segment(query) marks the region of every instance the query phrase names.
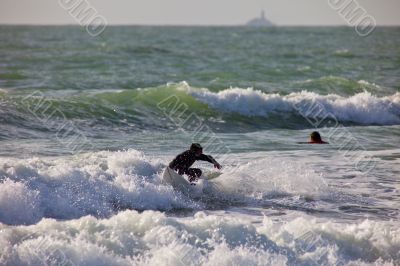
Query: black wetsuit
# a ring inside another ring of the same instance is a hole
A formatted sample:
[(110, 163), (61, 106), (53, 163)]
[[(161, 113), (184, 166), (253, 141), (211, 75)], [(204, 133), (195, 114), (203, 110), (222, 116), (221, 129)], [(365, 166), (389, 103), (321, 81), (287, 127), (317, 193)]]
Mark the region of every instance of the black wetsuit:
[(206, 155), (202, 154), (198, 156), (196, 156), (195, 152), (190, 150), (188, 150), (178, 155), (169, 165), (170, 168), (176, 171), (181, 175), (185, 174), (189, 176), (190, 180), (190, 181), (201, 176), (202, 172), (200, 169), (196, 168), (190, 168), (194, 163), (196, 160), (200, 160), (209, 162), (215, 164), (217, 163), (213, 157), (209, 155)]

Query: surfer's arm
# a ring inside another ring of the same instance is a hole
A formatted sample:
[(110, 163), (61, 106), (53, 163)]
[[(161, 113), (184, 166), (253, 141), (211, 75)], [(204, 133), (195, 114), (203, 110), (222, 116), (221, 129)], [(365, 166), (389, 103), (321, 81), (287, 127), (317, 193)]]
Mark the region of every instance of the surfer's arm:
[(202, 154), (196, 157), (198, 158), (195, 159), (199, 160), (206, 161), (214, 164), (216, 162), (214, 158), (213, 157), (209, 155)]
[(210, 155), (207, 155), (203, 154), (199, 156), (198, 155), (197, 159), (200, 160), (209, 162), (213, 164), (216, 168), (221, 169), (221, 165)]

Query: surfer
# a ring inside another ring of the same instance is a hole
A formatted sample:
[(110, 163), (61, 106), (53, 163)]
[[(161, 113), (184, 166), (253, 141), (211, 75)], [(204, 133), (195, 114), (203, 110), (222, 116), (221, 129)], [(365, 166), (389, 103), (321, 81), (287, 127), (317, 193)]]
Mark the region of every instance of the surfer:
[(318, 133), (320, 132), (315, 131), (310, 134), (310, 142), (309, 140), (308, 144), (330, 144), (327, 142), (323, 141), (320, 134)]
[(327, 142), (323, 141), (320, 134), (318, 133), (320, 132), (315, 131), (310, 134), (310, 138), (309, 142), (298, 142), (298, 144), (330, 144)]
[(195, 161), (200, 160), (209, 162), (213, 164), (215, 168), (220, 169), (222, 168), (220, 164), (210, 155), (203, 154), (203, 149), (201, 145), (197, 143), (192, 143), (190, 149), (176, 156), (176, 157), (169, 165), (170, 168), (176, 171), (181, 175), (185, 174), (189, 177), (189, 181), (192, 182), (194, 181), (202, 175), (202, 171), (197, 168), (190, 168), (194, 163)]

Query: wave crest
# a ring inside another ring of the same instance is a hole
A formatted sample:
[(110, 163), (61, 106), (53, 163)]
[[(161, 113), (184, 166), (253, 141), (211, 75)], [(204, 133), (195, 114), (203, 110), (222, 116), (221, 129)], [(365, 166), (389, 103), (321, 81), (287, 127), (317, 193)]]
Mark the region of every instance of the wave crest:
[[(265, 117), (272, 114), (289, 112), (294, 113), (298, 112), (302, 114), (311, 113), (306, 108), (317, 105), (325, 110), (325, 114), (332, 114), (337, 120), (366, 125), (373, 124), (383, 125), (400, 124), (400, 92), (390, 96), (378, 97), (373, 95), (369, 92), (362, 92), (349, 97), (345, 97), (334, 94), (322, 95), (312, 92), (305, 91), (283, 95), (273, 93), (269, 94), (261, 91), (252, 89), (233, 88), (217, 92), (212, 92), (206, 89), (195, 90), (189, 88), (188, 92), (200, 101), (212, 107), (221, 111), (235, 113), (250, 117), (255, 116)], [(300, 110), (297, 109), (300, 105)]]

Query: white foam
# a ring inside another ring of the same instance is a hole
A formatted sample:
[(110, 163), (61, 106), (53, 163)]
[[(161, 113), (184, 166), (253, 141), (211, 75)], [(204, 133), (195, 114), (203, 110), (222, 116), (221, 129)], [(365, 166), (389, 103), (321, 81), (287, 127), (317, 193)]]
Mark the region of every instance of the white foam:
[[(174, 190), (171, 186), (161, 184), (160, 176), (164, 166), (158, 159), (149, 159), (141, 152), (132, 149), (127, 151), (117, 152), (102, 151), (83, 154), (70, 157), (19, 159), (0, 159), (0, 177), (3, 176), (3, 180), (0, 184), (0, 191), (4, 191), (0, 197), (0, 222), (11, 224), (28, 224), (35, 223), (44, 217), (48, 217), (60, 219), (73, 219), (88, 215), (92, 215), (96, 217), (106, 217), (121, 210), (130, 209), (140, 209), (167, 210), (184, 208), (191, 209), (199, 209), (205, 206), (202, 199), (195, 201)], [(210, 181), (209, 196), (219, 198), (224, 196), (225, 204), (238, 200), (249, 203), (277, 196), (300, 196), (318, 198), (322, 195), (327, 196), (331, 195), (328, 186), (321, 175), (301, 162), (287, 162), (271, 154), (236, 167), (230, 166), (229, 162), (225, 165), (223, 174), (216, 179)], [(16, 206), (25, 211), (21, 212), (12, 207)]]
[(271, 155), (263, 155), (264, 159), (256, 159), (235, 168), (225, 168), (223, 174), (211, 183), (216, 184), (219, 190), (232, 195), (241, 195), (255, 199), (272, 196), (279, 194), (287, 195), (289, 194), (307, 196), (317, 196), (321, 194), (325, 194), (328, 190), (328, 185), (320, 174), (316, 172), (311, 168), (306, 166), (303, 162), (296, 162), (290, 161)]
[[(200, 203), (195, 203), (167, 186), (161, 185), (159, 173), (165, 166), (157, 159), (151, 159), (135, 149), (121, 152), (95, 152), (69, 157), (21, 159), (1, 159), (0, 176), (4, 176), (0, 186), (0, 265), (37, 265), (47, 263), (70, 265), (248, 265), (367, 265), (380, 264), (393, 265), (400, 260), (400, 227), (397, 221), (336, 221), (306, 215), (300, 212), (291, 212), (281, 217), (265, 217), (243, 213), (238, 214), (231, 210), (198, 212), (194, 215), (182, 218), (172, 217), (157, 211), (132, 212), (124, 208), (138, 208), (167, 210), (171, 208), (198, 208)], [(302, 163), (284, 162), (270, 153), (262, 159), (255, 159), (237, 168), (225, 167), (222, 175), (214, 180), (227, 196), (240, 195), (254, 201), (276, 194), (310, 195), (317, 196), (329, 193), (329, 189), (321, 176), (309, 167), (304, 167)], [(64, 218), (68, 221), (48, 219), (42, 217)], [(14, 226), (5, 224), (34, 224), (29, 226)], [(116, 206), (124, 210), (117, 211)]]
[(112, 214), (121, 209), (150, 209), (169, 210), (175, 208), (198, 208), (199, 204), (177, 192), (170, 186), (161, 185), (160, 174), (164, 166), (161, 162), (155, 159), (146, 158), (143, 153), (135, 150), (129, 150), (122, 152), (95, 152), (70, 157), (48, 158), (18, 159), (0, 159), (0, 166), (0, 193), (0, 222), (11, 224), (18, 224), (35, 223), (43, 217), (52, 217), (60, 219), (72, 219), (91, 214), (97, 217), (104, 217)]
[(168, 217), (160, 212), (148, 211), (141, 213), (134, 211), (125, 211), (108, 219), (101, 220), (89, 216), (75, 220), (63, 222), (46, 219), (35, 225), (22, 227), (2, 226), (0, 236), (0, 265), (18, 265), (22, 264), (35, 265), (42, 261), (57, 260), (58, 264), (81, 265), (339, 265), (367, 265), (380, 264), (393, 265), (400, 260), (400, 230), (397, 222), (356, 221), (348, 223), (335, 223), (324, 220), (319, 220), (306, 216), (287, 221), (281, 221), (266, 217), (256, 223), (253, 217), (222, 216), (200, 212), (191, 217), (181, 218)]
[(19, 182), (15, 182), (7, 178), (0, 185), (0, 221), (9, 224), (14, 224), (35, 223), (39, 221), (43, 214), (40, 208), (39, 195), (39, 191), (35, 190), (31, 190), (23, 183)]
[(380, 97), (375, 96), (368, 92), (364, 92), (356, 94), (350, 97), (343, 97), (335, 94), (321, 95), (312, 92), (304, 91), (297, 93), (292, 93), (283, 96), (279, 94), (268, 94), (261, 91), (250, 88), (245, 89), (239, 88), (232, 88), (216, 92), (212, 92), (206, 89), (194, 89), (183, 85), (183, 88), (197, 99), (213, 108), (227, 112), (232, 112), (247, 116), (267, 116), (275, 112), (295, 112), (304, 115), (316, 115), (310, 111), (310, 106), (318, 106), (324, 108), (324, 113), (321, 113), (322, 118), (328, 113), (333, 115), (338, 121), (348, 121), (363, 124), (400, 124), (400, 93), (396, 93), (390, 96)]
[[(169, 210), (179, 208), (199, 209), (204, 206), (202, 201), (194, 201), (175, 190), (170, 186), (162, 184), (160, 175), (165, 166), (159, 159), (149, 159), (141, 152), (132, 149), (127, 151), (107, 152), (109, 151), (94, 152), (72, 156), (52, 158), (47, 157), (26, 159), (0, 159), (0, 176), (3, 180), (0, 184), (0, 191), (4, 191), (0, 197), (0, 222), (11, 224), (25, 224), (35, 223), (43, 217), (48, 217), (60, 219), (72, 219), (87, 215), (93, 215), (97, 217), (105, 217), (121, 210), (128, 209), (144, 209)], [(240, 196), (244, 199), (252, 201), (275, 195), (308, 195), (317, 196), (326, 192), (326, 185), (323, 178), (317, 173), (306, 167), (301, 163), (285, 162), (276, 158), (272, 155), (263, 155), (263, 159), (254, 160), (237, 168), (226, 165), (223, 174), (218, 178), (211, 182), (211, 193), (220, 196), (221, 192), (228, 199)], [(12, 207), (18, 205), (20, 209), (27, 211), (20, 212)]]

